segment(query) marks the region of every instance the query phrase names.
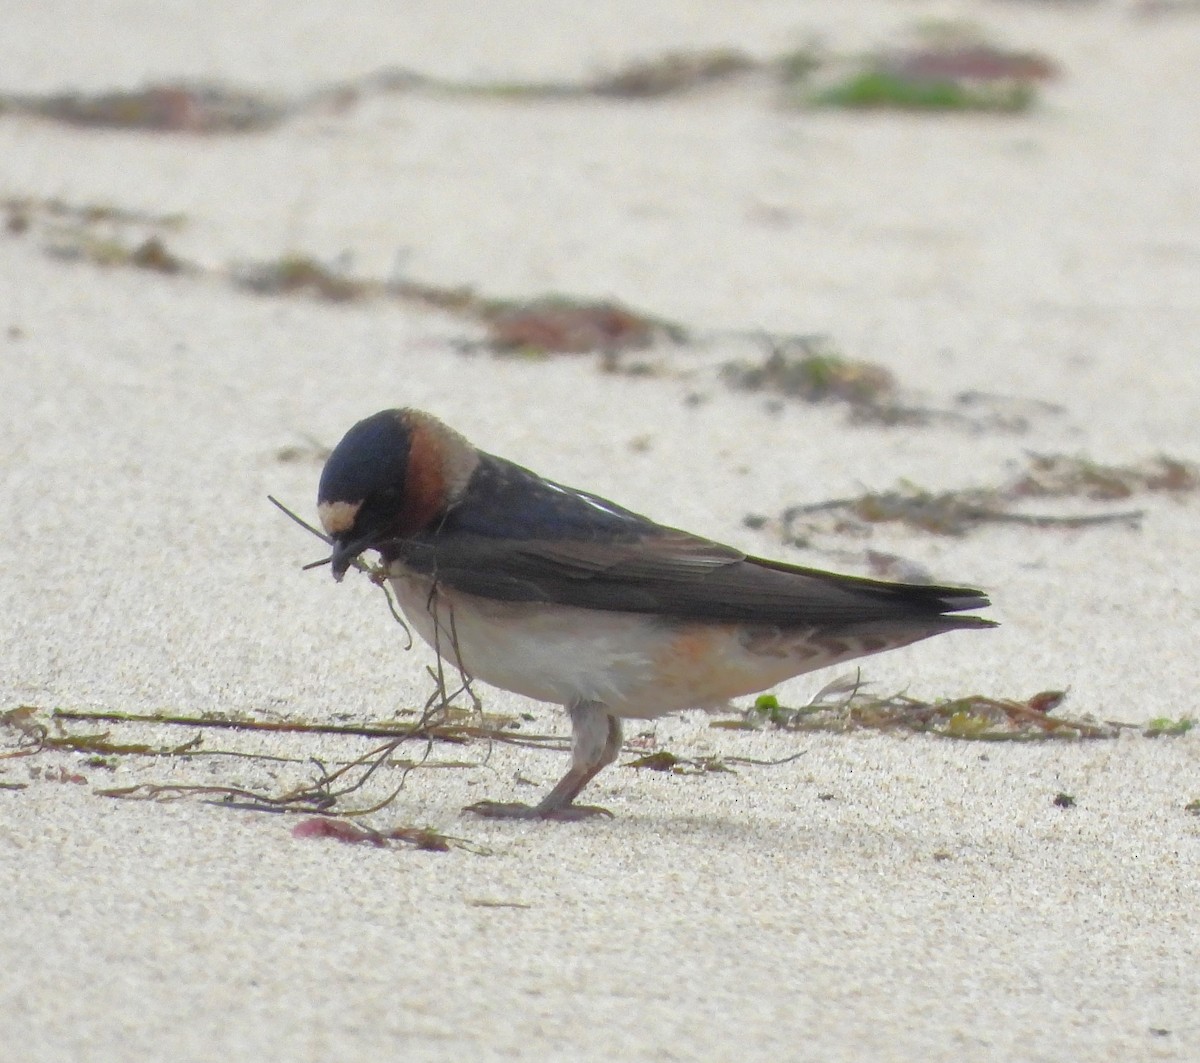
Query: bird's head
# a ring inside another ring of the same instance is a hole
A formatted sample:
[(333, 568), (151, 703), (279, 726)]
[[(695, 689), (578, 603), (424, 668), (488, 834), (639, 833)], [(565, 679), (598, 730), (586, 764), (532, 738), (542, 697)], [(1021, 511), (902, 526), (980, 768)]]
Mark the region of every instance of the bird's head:
[(379, 412), (355, 424), (333, 450), (322, 471), (318, 493), (318, 517), (332, 544), (331, 569), (337, 581), (365, 549), (381, 550), (432, 527), (462, 493), (479, 460), (477, 451), (460, 435), (428, 414), (409, 409), (392, 409)]

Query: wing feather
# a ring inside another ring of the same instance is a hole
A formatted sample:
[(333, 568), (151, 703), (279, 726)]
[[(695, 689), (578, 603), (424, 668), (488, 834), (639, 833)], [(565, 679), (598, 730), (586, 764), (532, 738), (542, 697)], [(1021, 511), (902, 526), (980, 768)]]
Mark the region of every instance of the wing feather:
[(989, 604), (982, 592), (966, 588), (886, 583), (765, 561), (683, 533), (668, 530), (630, 543), (500, 541), (472, 536), (443, 536), (437, 543), (404, 552), (403, 562), (459, 591), (499, 600), (553, 603), (587, 608), (661, 614), (682, 619), (754, 622), (785, 625), (843, 625), (873, 620), (929, 618), (950, 611), (979, 608)]
[[(596, 609), (660, 614), (681, 619), (793, 625), (848, 625), (881, 620), (929, 621), (948, 613), (988, 606), (984, 593), (968, 588), (889, 583), (831, 573), (747, 556), (738, 550), (655, 522), (594, 496), (555, 484), (504, 460), (486, 454), (461, 502), (430, 532), (388, 544), (384, 555), (464, 593), (506, 601), (542, 602)], [(940, 622), (946, 627), (991, 625), (979, 617), (952, 617)]]

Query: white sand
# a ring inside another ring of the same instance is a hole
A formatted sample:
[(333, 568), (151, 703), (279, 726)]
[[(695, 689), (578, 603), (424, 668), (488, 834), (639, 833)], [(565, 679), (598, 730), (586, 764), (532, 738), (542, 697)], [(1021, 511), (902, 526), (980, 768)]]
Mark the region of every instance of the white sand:
[[(733, 45), (767, 56), (817, 34), (837, 50), (872, 45), (931, 13), (973, 18), (1010, 45), (1043, 48), (1067, 69), (1035, 114), (1017, 118), (916, 118), (780, 112), (764, 89), (734, 88), (661, 103), (514, 104), (398, 96), (246, 138), (112, 134), (0, 116), (0, 193), (187, 214), (170, 246), (213, 266), (301, 249), (382, 276), (400, 262), (411, 277), (498, 293), (614, 296), (698, 328), (828, 332), (849, 354), (883, 363), (931, 402), (971, 389), (1063, 405), (1023, 435), (848, 427), (840, 409), (790, 406), (778, 415), (717, 383), (711, 363), (749, 351), (731, 341), (665, 356), (691, 379), (602, 376), (589, 358), (530, 363), (454, 353), (475, 327), (432, 312), (240, 295), (216, 279), (170, 278), (48, 259), (37, 234), (0, 239), (0, 449), (8, 532), (0, 540), (0, 705), (371, 721), (425, 701), (427, 652), (407, 653), (374, 588), (297, 570), (321, 551), (264, 502), (271, 491), (310, 515), (319, 464), (274, 456), (309, 436), (331, 443), (357, 418), (389, 404), (430, 408), (483, 446), (665, 520), (752, 550), (837, 567), (742, 526), (743, 515), (910, 480), (935, 488), (998, 481), (1036, 450), (1126, 462), (1161, 452), (1200, 461), (1200, 24), (1194, 16), (1139, 20), (1128, 4), (683, 4), (430, 3), (197, 5), (9, 3), (0, 42), (0, 89), (21, 92), (119, 87), (186, 75), (292, 92), (395, 64), (457, 77), (577, 77), (670, 47)], [(418, 771), (374, 825), (425, 824), (491, 848), (492, 855), (384, 850), (291, 838), (292, 819), (206, 806), (110, 801), (94, 789), (167, 779), (276, 788), (304, 771), (227, 759), (122, 760), (114, 772), (67, 753), (1, 761), (0, 822), (0, 1057), (4, 1060), (656, 1059), (1189, 1060), (1200, 1058), (1200, 819), (1182, 808), (1200, 796), (1200, 738), (989, 746), (930, 738), (744, 735), (690, 717), (657, 725), (658, 741), (679, 753), (802, 758), (783, 766), (693, 777), (610, 768), (588, 792), (617, 818), (575, 825), (491, 824), (459, 815), (464, 802), (534, 793), (564, 769), (564, 754), (496, 748), (483, 768)], [(872, 544), (994, 593), (998, 632), (955, 635), (863, 662), (879, 690), (1013, 696), (1069, 685), (1068, 711), (1133, 721), (1196, 714), (1197, 502), (1146, 498), (1144, 525), (1068, 532), (999, 526), (957, 540), (883, 530)], [(300, 734), (259, 741), (208, 733), (205, 745), (336, 759), (368, 746)], [(536, 713), (533, 730), (564, 729), (556, 711), (483, 688), (489, 710)], [(179, 742), (192, 732), (118, 730), (114, 741)], [(781, 691), (798, 702), (830, 678), (814, 675)], [(435, 760), (482, 759), (484, 749), (440, 746)], [(61, 767), (87, 784), (50, 781)]]

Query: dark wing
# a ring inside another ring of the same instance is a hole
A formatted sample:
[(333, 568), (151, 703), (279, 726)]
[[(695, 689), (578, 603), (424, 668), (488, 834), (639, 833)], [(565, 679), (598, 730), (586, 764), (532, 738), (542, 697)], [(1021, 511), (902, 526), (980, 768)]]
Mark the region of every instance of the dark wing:
[[(553, 603), (594, 609), (663, 614), (681, 619), (753, 622), (784, 625), (847, 625), (876, 620), (931, 620), (945, 613), (988, 606), (984, 593), (965, 588), (885, 583), (749, 557), (739, 551), (651, 521), (600, 498), (551, 483), (501, 459), (488, 457), (460, 506), (451, 510), (440, 526), (414, 538), (387, 545), (385, 556), (436, 578), (447, 587), (497, 600)], [(947, 617), (938, 625), (944, 628), (990, 626), (990, 622), (977, 617)]]

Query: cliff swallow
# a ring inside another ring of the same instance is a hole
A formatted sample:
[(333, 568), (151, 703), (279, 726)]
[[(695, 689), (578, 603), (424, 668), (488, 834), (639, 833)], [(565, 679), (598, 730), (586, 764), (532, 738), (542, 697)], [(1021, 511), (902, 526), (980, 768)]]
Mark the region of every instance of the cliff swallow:
[(990, 605), (983, 592), (967, 588), (891, 583), (840, 575), (746, 555), (730, 547), (660, 524), (596, 495), (549, 481), (514, 463), (481, 451), (433, 416), (410, 408), (382, 411), (354, 425), (328, 458), (319, 483), (318, 516), (332, 543), (331, 572), (339, 582), (361, 552), (378, 550), (399, 606), (422, 638), (463, 674), (528, 697), (564, 705), (572, 723), (573, 759), (563, 779), (535, 806), (485, 801), (468, 809), (492, 817), (573, 819), (605, 810), (572, 804), (582, 788), (620, 753), (623, 718), (649, 719), (681, 709), (713, 707), (809, 671), (915, 642), (943, 632), (995, 626), (987, 618), (949, 615)]

